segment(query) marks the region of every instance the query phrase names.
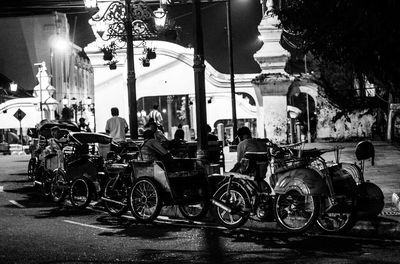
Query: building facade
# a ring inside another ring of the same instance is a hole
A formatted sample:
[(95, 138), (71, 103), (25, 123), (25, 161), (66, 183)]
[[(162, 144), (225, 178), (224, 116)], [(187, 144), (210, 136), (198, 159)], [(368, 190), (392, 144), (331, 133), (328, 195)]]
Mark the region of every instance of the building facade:
[(14, 36), (7, 38), (1, 38), (0, 43), (1, 47), (0, 54), (0, 72), (18, 84), (18, 89), (22, 89), (26, 92), (32, 94), (32, 97), (23, 98), (10, 100), (0, 104), (0, 129), (11, 129), (17, 127), (13, 115), (16, 110), (21, 109), (28, 115), (22, 120), (21, 125), (25, 128), (32, 127), (43, 119), (58, 119), (64, 106), (74, 109), (74, 115), (78, 118), (82, 116), (93, 120), (92, 103), (94, 96), (93, 70), (89, 60), (83, 53), (81, 48), (72, 43), (70, 37), (70, 30), (66, 15), (58, 12), (49, 14), (42, 15), (0, 18), (0, 31), (3, 36)]

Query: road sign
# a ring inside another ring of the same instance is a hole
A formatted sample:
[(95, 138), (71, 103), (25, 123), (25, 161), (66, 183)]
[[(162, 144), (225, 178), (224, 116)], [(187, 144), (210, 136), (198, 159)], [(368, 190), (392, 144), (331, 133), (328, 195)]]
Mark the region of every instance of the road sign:
[(20, 109), (19, 109), (15, 112), (14, 117), (20, 121), (24, 118), (26, 114)]

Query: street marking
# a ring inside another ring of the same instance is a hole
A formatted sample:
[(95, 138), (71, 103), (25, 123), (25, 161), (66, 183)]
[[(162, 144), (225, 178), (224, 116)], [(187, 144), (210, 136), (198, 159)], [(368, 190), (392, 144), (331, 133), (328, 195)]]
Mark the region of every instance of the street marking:
[(20, 208), (24, 208), (26, 207), (22, 205), (14, 200), (9, 200), (9, 202), (15, 205)]
[(0, 192), (4, 192), (4, 187), (2, 186), (0, 186)]
[(67, 223), (83, 226), (85, 227), (89, 227), (102, 230), (107, 231), (115, 231), (114, 229), (106, 228), (93, 225), (86, 224), (78, 222), (67, 220), (62, 220)]

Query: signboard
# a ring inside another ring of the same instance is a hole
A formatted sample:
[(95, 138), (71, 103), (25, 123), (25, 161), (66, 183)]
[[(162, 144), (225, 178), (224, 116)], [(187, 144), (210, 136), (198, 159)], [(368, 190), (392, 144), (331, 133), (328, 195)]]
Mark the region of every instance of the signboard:
[(14, 117), (20, 121), (24, 118), (26, 114), (20, 109), (19, 109), (15, 112)]

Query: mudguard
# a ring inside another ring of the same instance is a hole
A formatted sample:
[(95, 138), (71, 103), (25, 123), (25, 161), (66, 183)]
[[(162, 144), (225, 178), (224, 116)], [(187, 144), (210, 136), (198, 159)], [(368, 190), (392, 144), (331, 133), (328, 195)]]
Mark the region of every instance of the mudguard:
[(299, 168), (284, 172), (279, 174), (278, 179), (274, 188), (275, 193), (280, 194), (286, 193), (290, 190), (294, 189), (299, 191), (303, 195), (324, 195), (329, 193), (327, 185), (318, 172), (312, 169), (304, 168)]
[[(220, 189), (225, 187), (228, 183), (229, 179), (230, 178), (222, 175), (211, 175), (208, 177), (208, 181), (210, 185), (211, 193), (213, 194), (217, 193)], [(245, 187), (248, 186), (242, 181), (246, 181), (243, 179), (235, 177), (232, 181), (232, 185), (234, 185), (239, 188), (240, 188), (245, 192), (247, 197), (245, 198), (250, 201), (251, 201), (251, 196), (249, 188)]]

